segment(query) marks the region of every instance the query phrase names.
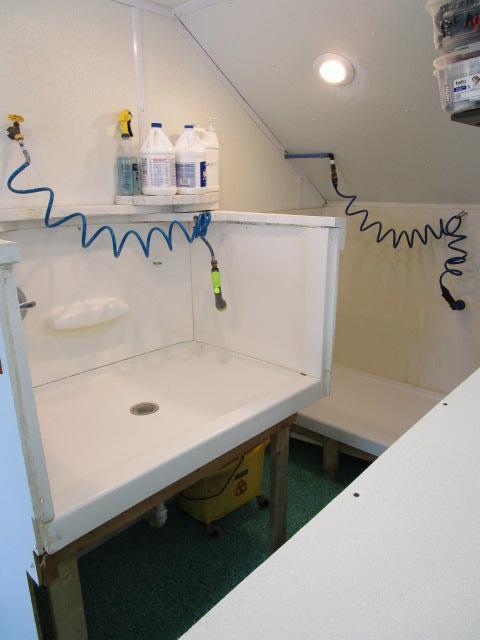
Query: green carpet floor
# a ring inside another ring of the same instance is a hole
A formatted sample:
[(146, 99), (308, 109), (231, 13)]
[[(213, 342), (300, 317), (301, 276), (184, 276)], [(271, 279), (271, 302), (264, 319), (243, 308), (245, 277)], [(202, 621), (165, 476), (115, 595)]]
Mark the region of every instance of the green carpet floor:
[[(267, 558), (269, 514), (268, 510), (259, 510), (254, 501), (219, 522), (220, 538), (212, 539), (206, 535), (205, 527), (182, 512), (175, 501), (168, 504), (168, 522), (162, 529), (154, 529), (142, 521), (81, 558), (79, 565), (90, 640), (106, 639), (119, 640), (173, 640), (180, 636), (235, 586)], [(301, 528), (364, 470), (367, 463), (342, 455), (339, 481), (331, 482), (321, 477), (321, 449), (292, 439), (290, 452), (289, 483), (288, 534), (292, 535)], [(268, 496), (268, 464), (265, 464), (264, 491)]]

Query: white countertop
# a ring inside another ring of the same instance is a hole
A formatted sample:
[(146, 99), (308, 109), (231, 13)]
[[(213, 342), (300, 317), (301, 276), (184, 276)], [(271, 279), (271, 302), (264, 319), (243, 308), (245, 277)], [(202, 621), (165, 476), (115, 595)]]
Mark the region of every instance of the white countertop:
[(477, 371), (399, 440), (340, 495), (275, 554), (255, 571), (183, 636), (183, 640), (243, 640), (247, 639), (278, 640), (477, 640), (480, 634), (480, 459), (480, 371)]

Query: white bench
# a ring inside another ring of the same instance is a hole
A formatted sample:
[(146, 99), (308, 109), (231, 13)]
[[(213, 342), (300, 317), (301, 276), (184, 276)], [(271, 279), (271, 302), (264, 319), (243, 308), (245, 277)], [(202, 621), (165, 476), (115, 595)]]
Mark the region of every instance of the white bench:
[(338, 467), (338, 452), (348, 453), (366, 459), (373, 459), (382, 453), (440, 401), (444, 396), (439, 393), (369, 374), (364, 372), (335, 365), (332, 372), (332, 390), (331, 395), (307, 407), (298, 414), (296, 425), (293, 429), (295, 435), (300, 438), (316, 442), (323, 446), (324, 471), (327, 476), (334, 477)]

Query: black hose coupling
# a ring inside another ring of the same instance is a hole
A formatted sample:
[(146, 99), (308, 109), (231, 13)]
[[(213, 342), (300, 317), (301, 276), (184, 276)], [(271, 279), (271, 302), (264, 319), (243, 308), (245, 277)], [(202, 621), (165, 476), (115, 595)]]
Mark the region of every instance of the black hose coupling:
[(330, 154), (330, 167), (331, 181), (334, 188), (337, 189), (338, 185), (338, 178), (334, 154)]
[(456, 310), (460, 311), (465, 309), (466, 305), (463, 300), (455, 300), (448, 289), (443, 285), (441, 285), (442, 296), (446, 301), (449, 305), (452, 310), (456, 311)]

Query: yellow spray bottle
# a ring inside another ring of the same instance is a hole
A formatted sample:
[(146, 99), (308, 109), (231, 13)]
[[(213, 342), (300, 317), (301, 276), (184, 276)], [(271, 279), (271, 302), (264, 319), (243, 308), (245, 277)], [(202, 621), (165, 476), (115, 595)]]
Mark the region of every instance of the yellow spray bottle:
[(132, 113), (127, 109), (123, 109), (119, 117), (119, 121), (121, 137), (117, 155), (117, 194), (126, 196), (140, 194), (141, 190), (139, 176), (138, 160), (134, 152), (132, 140), (133, 135), (131, 127)]

